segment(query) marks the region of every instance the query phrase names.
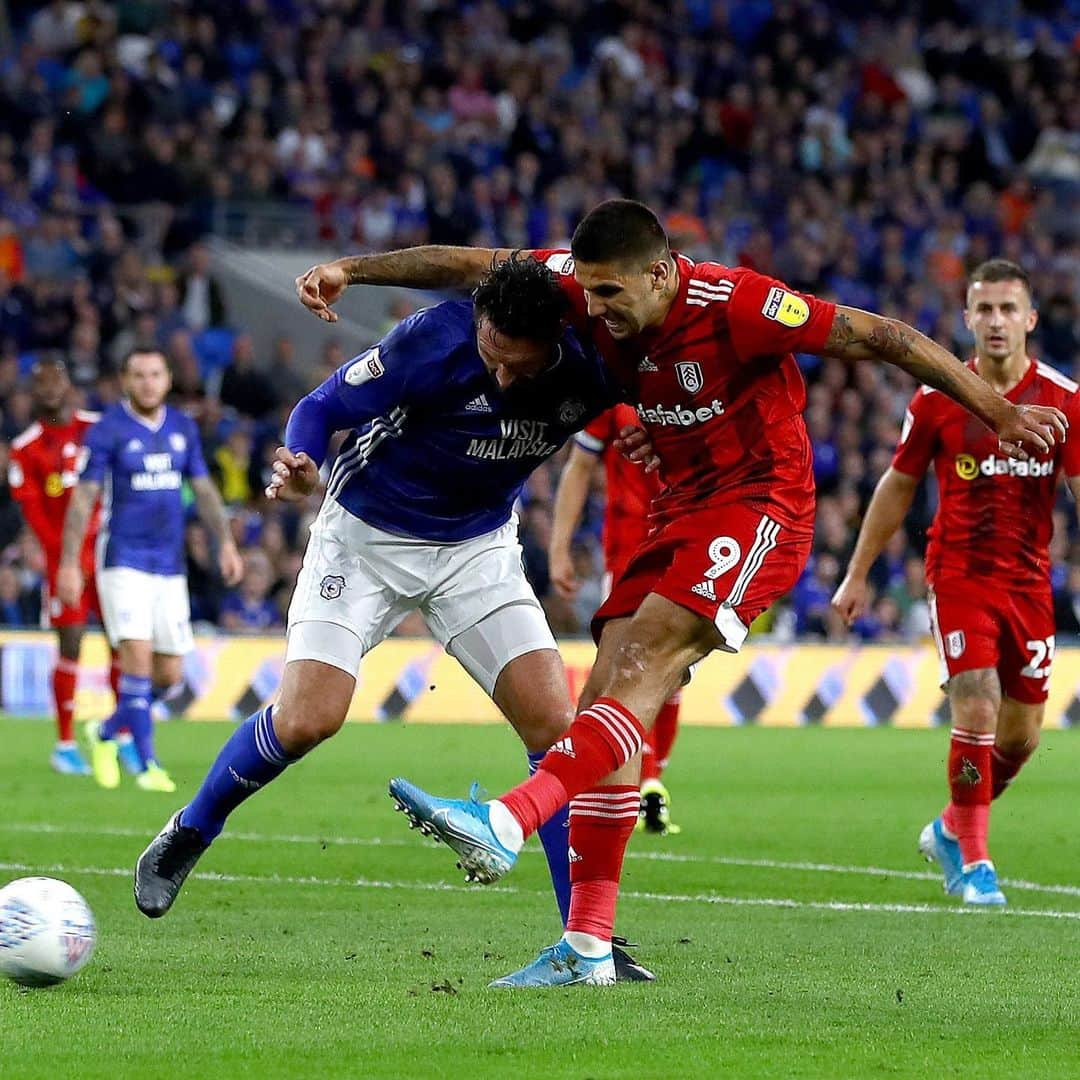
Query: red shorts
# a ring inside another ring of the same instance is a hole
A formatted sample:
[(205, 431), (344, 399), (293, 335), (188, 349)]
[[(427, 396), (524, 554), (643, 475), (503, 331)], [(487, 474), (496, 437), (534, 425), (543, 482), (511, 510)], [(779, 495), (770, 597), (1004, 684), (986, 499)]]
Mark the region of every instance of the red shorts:
[(100, 622), (100, 607), (96, 587), (94, 571), (83, 566), (84, 582), (84, 590), (78, 604), (73, 606), (64, 606), (56, 595), (56, 578), (58, 568), (50, 566), (42, 590), (42, 611), (44, 624), (51, 628), (86, 625), (91, 614)]
[(649, 593), (657, 594), (712, 621), (723, 636), (729, 651), (739, 650), (754, 619), (794, 587), (804, 569), (812, 547), (814, 520), (781, 522), (766, 504), (733, 503), (684, 514), (654, 531), (636, 553), (593, 619), (591, 630), (597, 642), (606, 620), (632, 616)]
[(1017, 591), (972, 584), (963, 581), (938, 583), (930, 597), (931, 618), (942, 667), (942, 683), (962, 672), (986, 668), (998, 671), (1003, 694), (1028, 705), (1047, 701), (1049, 677), (1055, 650), (1055, 622), (1050, 585), (1028, 591)]

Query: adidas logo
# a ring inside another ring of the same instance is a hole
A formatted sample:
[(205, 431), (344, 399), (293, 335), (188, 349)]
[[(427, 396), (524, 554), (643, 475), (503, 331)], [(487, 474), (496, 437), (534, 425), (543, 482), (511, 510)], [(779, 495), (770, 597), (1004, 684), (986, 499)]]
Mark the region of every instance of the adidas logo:
[(650, 360), (648, 356), (644, 356), (637, 366), (637, 371), (640, 373), (655, 373), (659, 370), (656, 364)]
[(578, 854), (572, 847), (568, 847), (568, 862), (573, 863), (582, 861), (583, 857)]
[(716, 597), (711, 580), (706, 580), (692, 587), (691, 591), (695, 594), (712, 601), (716, 601)]
[(465, 412), (491, 413), (492, 409), (485, 395), (481, 394), (465, 405)]
[(576, 754), (573, 747), (572, 740), (568, 737), (556, 741), (549, 751), (561, 753), (571, 758), (576, 758)]

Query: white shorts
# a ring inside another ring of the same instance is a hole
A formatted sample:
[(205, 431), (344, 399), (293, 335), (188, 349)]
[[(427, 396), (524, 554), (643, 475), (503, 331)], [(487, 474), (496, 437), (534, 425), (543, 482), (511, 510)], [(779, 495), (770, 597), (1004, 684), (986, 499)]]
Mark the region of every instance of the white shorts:
[(126, 640), (151, 642), (154, 652), (169, 655), (186, 655), (194, 646), (190, 620), (190, 604), (186, 578), (182, 575), (170, 576), (153, 574), (128, 567), (112, 567), (97, 570), (96, 578), (102, 619), (108, 639), (113, 647)]
[(363, 656), (388, 636), (409, 612), (420, 611), (434, 636), (490, 695), (502, 668), (517, 656), (536, 650), (557, 647), (542, 610), (523, 572), (516, 518), (492, 533), (458, 543), (438, 543), (395, 535), (376, 528), (351, 515), (334, 500), (328, 498), (311, 528), (310, 537), (289, 612), (286, 662), (308, 658), (325, 662), (355, 675)]

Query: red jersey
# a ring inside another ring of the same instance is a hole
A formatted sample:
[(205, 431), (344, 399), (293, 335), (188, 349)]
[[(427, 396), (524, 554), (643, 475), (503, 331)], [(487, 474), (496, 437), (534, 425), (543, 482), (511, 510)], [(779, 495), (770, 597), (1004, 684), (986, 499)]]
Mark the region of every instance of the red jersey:
[(1080, 419), (1080, 387), (1058, 371), (1034, 360), (1019, 383), (1005, 395), (1012, 403), (1048, 405), (1062, 409), (1072, 426), (1067, 441), (1055, 444), (1050, 453), (1037, 455), (1026, 461), (1011, 461), (1000, 452), (996, 435), (972, 415), (943, 394), (925, 386), (912, 397), (892, 467), (910, 476), (921, 477), (933, 463), (939, 490), (939, 505), (929, 532), (926, 575), (931, 586), (946, 580), (978, 582), (980, 588), (1023, 589), (1047, 586), (1050, 571), (1049, 548), (1057, 482), (1062, 469), (1068, 477), (1080, 475), (1080, 440), (1075, 435)]
[[(76, 410), (66, 424), (34, 423), (11, 443), (9, 474), (9, 485), (26, 521), (41, 543), (50, 570), (55, 570), (59, 563), (63, 526), (71, 491), (76, 485), (85, 457), (84, 443), (86, 432), (100, 418), (98, 413)], [(93, 566), (93, 548), (100, 521), (100, 507), (96, 507), (87, 531), (83, 549), (84, 568)]]
[(574, 328), (594, 342), (620, 382), (634, 395), (639, 419), (648, 432), (661, 462), (660, 476), (664, 489), (655, 500), (653, 512), (660, 523), (707, 504), (731, 500), (768, 503), (779, 518), (803, 522), (812, 514), (814, 501), (811, 445), (804, 425), (805, 385), (792, 353), (822, 351), (834, 319), (836, 305), (789, 290), (780, 282), (745, 268), (695, 262), (676, 253), (679, 282), (676, 297), (662, 326), (626, 341), (614, 340), (601, 320), (587, 317), (585, 293), (573, 278), (573, 259), (567, 251), (543, 250), (533, 253), (556, 273), (572, 304)]
[(603, 456), (606, 478), (606, 504), (603, 529), (603, 539), (606, 569), (615, 576), (619, 576), (633, 554), (649, 533), (649, 514), (652, 501), (662, 488), (657, 473), (645, 473), (643, 466), (628, 460), (614, 448), (613, 444), (621, 428), (638, 424), (637, 414), (632, 406), (620, 403), (594, 419), (575, 438), (576, 443), (589, 452)]

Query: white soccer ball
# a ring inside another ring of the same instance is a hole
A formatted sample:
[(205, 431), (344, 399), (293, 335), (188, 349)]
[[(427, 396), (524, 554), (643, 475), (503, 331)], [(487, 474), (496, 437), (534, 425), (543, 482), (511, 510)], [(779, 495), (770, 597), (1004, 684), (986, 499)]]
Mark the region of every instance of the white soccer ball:
[(66, 980), (84, 967), (91, 957), (96, 940), (96, 926), (91, 910), (81, 895), (66, 882), (46, 877), (28, 877), (12, 881), (0, 890), (0, 972), (22, 986), (37, 987), (52, 985)]

